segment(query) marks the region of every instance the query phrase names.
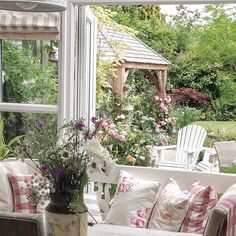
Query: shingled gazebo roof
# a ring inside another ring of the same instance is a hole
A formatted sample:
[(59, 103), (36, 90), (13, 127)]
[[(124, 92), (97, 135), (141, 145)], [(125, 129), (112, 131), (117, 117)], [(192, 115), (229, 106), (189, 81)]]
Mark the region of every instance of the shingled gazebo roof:
[(152, 49), (140, 40), (133, 36), (124, 33), (118, 32), (114, 32), (110, 27), (104, 27), (99, 31), (98, 36), (99, 41), (98, 50), (102, 52), (102, 58), (105, 60), (114, 60), (118, 58), (121, 62), (125, 63), (127, 62), (143, 64), (164, 65), (169, 65), (170, 63), (169, 61), (159, 54)]

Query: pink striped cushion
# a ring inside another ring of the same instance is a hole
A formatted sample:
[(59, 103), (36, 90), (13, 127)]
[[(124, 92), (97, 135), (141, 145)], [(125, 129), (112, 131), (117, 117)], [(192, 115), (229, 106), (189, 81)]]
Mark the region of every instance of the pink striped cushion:
[(35, 205), (31, 204), (27, 198), (27, 194), (28, 194), (30, 189), (27, 186), (27, 182), (31, 181), (32, 175), (25, 175), (21, 174), (9, 173), (8, 176), (10, 180), (12, 187), (13, 191), (14, 205), (14, 211), (20, 213), (36, 213), (37, 207), (37, 205)]
[(188, 196), (189, 198), (189, 204), (186, 216), (185, 217), (180, 230), (181, 232), (196, 233), (202, 234), (204, 230), (207, 220), (212, 209), (216, 204), (217, 202), (217, 196), (215, 190), (210, 186), (205, 187), (200, 185), (198, 181), (194, 182), (189, 190)]

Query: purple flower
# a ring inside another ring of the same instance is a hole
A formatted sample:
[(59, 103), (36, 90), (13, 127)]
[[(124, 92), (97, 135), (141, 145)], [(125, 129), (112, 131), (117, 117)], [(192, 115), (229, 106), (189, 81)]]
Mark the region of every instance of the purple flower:
[(84, 121), (82, 120), (77, 120), (75, 124), (75, 129), (78, 130), (82, 131), (85, 127)]
[(101, 126), (102, 122), (102, 119), (100, 119), (97, 117), (92, 117), (91, 122), (92, 120), (92, 122), (95, 126), (96, 130), (97, 129)]
[(92, 117), (91, 121), (92, 121), (93, 124), (94, 122), (95, 126), (98, 121), (98, 118), (96, 117)]
[(47, 174), (49, 170), (49, 168), (47, 164), (42, 164), (41, 168), (40, 166), (40, 170), (43, 174)]
[(42, 120), (37, 120), (35, 124), (35, 126), (39, 129), (44, 129), (46, 125), (44, 124), (46, 123)]
[(55, 166), (57, 167), (53, 168), (52, 173), (52, 175), (55, 181), (58, 182), (59, 178), (66, 173), (65, 172), (65, 171), (63, 166)]
[(93, 138), (93, 134), (89, 131), (87, 131), (84, 136), (85, 139), (87, 139), (91, 140)]

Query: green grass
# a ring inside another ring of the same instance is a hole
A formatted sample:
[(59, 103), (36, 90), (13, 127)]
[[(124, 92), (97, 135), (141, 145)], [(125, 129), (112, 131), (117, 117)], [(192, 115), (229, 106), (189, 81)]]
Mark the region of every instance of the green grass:
[(224, 173), (231, 173), (235, 174), (236, 172), (236, 166), (231, 166), (233, 167), (225, 167), (223, 170)]
[(205, 141), (204, 144), (204, 146), (208, 147), (212, 147), (214, 142), (227, 141), (232, 140), (236, 140), (236, 121), (199, 121), (197, 122), (193, 122), (193, 124), (196, 124), (201, 126), (207, 130), (208, 136)]
[(192, 124), (196, 124), (201, 126), (205, 128), (208, 134), (211, 133), (219, 134), (225, 136), (226, 136), (229, 138), (236, 139), (236, 121), (197, 121), (199, 122), (195, 122)]

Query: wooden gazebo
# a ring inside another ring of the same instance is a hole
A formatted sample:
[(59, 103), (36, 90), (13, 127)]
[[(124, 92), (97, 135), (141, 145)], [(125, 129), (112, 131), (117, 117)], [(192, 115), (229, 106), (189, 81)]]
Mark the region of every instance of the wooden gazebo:
[(106, 27), (100, 30), (99, 35), (99, 40), (98, 49), (102, 51), (102, 58), (106, 60), (120, 61), (116, 67), (116, 76), (109, 81), (115, 93), (123, 99), (124, 93), (124, 85), (129, 73), (133, 69), (138, 69), (142, 71), (152, 83), (156, 86), (157, 90), (157, 95), (164, 98), (166, 95), (167, 71), (170, 62), (141, 41), (135, 37), (121, 32), (116, 32), (110, 28)]

